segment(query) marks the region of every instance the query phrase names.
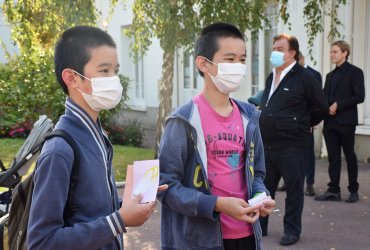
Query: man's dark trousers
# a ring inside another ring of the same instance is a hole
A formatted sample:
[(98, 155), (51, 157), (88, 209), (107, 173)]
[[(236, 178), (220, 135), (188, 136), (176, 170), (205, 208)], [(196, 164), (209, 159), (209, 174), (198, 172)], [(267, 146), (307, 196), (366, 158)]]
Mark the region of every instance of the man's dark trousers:
[(314, 138), (313, 127), (310, 136), (310, 144), (308, 148), (307, 146), (306, 154), (307, 152), (306, 158), (307, 162), (305, 175), (306, 177), (306, 184), (308, 185), (312, 185), (314, 184), (315, 170), (315, 161), (314, 142)]
[[(285, 202), (284, 229), (284, 233), (297, 236), (299, 237), (301, 233), (301, 219), (304, 202), (304, 190), (305, 168), (305, 159), (307, 148), (301, 148), (297, 148), (269, 149), (265, 149), (265, 156), (266, 176), (264, 182), (266, 187), (269, 191), (272, 198), (275, 199), (275, 192), (281, 176), (284, 181), (287, 194)], [(260, 218), (263, 233), (267, 233), (268, 221), (268, 217)]]
[(337, 124), (335, 118), (329, 118), (326, 122), (324, 127), (323, 132), (328, 153), (329, 165), (329, 173), (330, 181), (328, 184), (329, 188), (328, 189), (329, 192), (338, 193), (340, 192), (340, 185), (341, 163), (341, 146), (343, 150), (347, 164), (347, 167), (349, 183), (348, 188), (349, 192), (354, 193), (358, 192), (359, 186), (357, 181), (358, 173), (358, 167), (356, 155), (354, 151), (354, 144), (355, 130), (356, 126), (352, 125), (342, 125)]

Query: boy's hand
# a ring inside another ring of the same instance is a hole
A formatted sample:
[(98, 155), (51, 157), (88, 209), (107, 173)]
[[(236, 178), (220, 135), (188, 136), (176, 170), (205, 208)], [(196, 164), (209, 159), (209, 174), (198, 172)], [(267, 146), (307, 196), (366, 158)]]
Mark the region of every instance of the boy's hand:
[(267, 201), (263, 202), (263, 205), (260, 210), (260, 214), (263, 218), (264, 217), (268, 215), (271, 214), (275, 206), (276, 202), (274, 200), (270, 199)]
[(126, 227), (135, 227), (143, 225), (150, 217), (150, 216), (154, 210), (156, 205), (156, 202), (154, 201), (144, 204), (139, 203), (142, 198), (142, 194), (138, 194), (126, 204), (123, 204), (122, 206), (119, 210), (120, 215)]
[(242, 199), (233, 197), (218, 197), (216, 202), (215, 211), (220, 212), (232, 217), (237, 220), (244, 221), (250, 223), (254, 223), (259, 217), (259, 211), (258, 211), (262, 206), (263, 205), (254, 206), (250, 206), (247, 202)]

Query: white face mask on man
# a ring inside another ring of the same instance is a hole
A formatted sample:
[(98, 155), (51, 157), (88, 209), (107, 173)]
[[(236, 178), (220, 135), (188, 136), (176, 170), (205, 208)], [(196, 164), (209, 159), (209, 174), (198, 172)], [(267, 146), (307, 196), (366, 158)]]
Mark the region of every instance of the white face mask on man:
[(211, 78), (213, 82), (221, 93), (228, 94), (229, 94), (236, 91), (240, 89), (241, 84), (246, 77), (246, 65), (241, 63), (219, 63), (217, 64), (204, 57), (206, 60), (213, 64), (218, 66), (218, 72), (217, 76), (213, 76), (208, 72), (207, 71), (208, 74)]
[(114, 108), (120, 101), (122, 96), (122, 91), (123, 89), (118, 76), (117, 75), (110, 77), (104, 77), (92, 78), (90, 79), (77, 72), (74, 70), (72, 71), (91, 82), (92, 92), (90, 95), (82, 92), (79, 88), (78, 90), (82, 93), (84, 99), (91, 108), (92, 109), (97, 112), (104, 109), (106, 110)]

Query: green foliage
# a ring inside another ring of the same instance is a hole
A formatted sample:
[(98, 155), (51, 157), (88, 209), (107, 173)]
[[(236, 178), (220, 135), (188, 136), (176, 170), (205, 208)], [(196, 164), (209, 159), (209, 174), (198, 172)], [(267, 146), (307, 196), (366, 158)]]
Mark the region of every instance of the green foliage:
[(52, 48), (59, 34), (66, 29), (75, 25), (79, 24), (94, 25), (97, 18), (97, 12), (95, 6), (95, 2), (92, 0), (68, 0), (64, 1), (58, 0), (20, 0), (16, 1), (10, 0), (4, 0), (3, 6), (3, 11), (7, 21), (11, 24), (12, 30), (12, 38), (17, 44), (21, 52), (21, 53), (28, 52), (39, 47), (47, 49)]
[(55, 121), (63, 113), (65, 96), (55, 79), (53, 65), (53, 47), (56, 40), (62, 31), (77, 24), (94, 24), (96, 19), (96, 12), (94, 0), (85, 1), (79, 0), (60, 1), (46, 0), (22, 0), (16, 1), (8, 0), (4, 0), (2, 7), (6, 20), (11, 24), (12, 38), (20, 49), (20, 54), (8, 59), (8, 64), (0, 66), (0, 103), (1, 107), (0, 114), (1, 118), (0, 123), (0, 128), (10, 128), (10, 126), (27, 121), (33, 122), (37, 120), (39, 114), (45, 114)]
[(45, 114), (55, 121), (56, 118), (63, 113), (65, 96), (55, 79), (53, 67), (53, 59), (50, 53), (45, 53), (42, 49), (34, 50), (32, 54), (22, 54), (11, 59), (7, 64), (0, 67), (0, 106), (2, 107), (0, 113), (1, 118), (0, 123), (0, 127), (9, 127), (15, 124), (27, 121), (33, 122), (38, 119), (39, 114)]
[(133, 7), (134, 17), (130, 33), (134, 38), (134, 42), (132, 46), (133, 51), (136, 58), (146, 52), (150, 45), (153, 37), (159, 38), (161, 47), (165, 51), (172, 50), (174, 51), (179, 48), (192, 49), (197, 35), (203, 27), (214, 22), (221, 21), (228, 22), (236, 25), (243, 31), (250, 30), (254, 33), (263, 27), (264, 22), (269, 22), (264, 15), (265, 5), (265, 1), (241, 1), (237, 0), (219, 1), (197, 0), (177, 0), (155, 0), (135, 0)]
[[(134, 38), (134, 42), (132, 46), (133, 52), (136, 59), (147, 51), (151, 43), (153, 37), (159, 38), (161, 46), (164, 51), (173, 50), (180, 48), (191, 50), (197, 35), (202, 28), (211, 23), (219, 21), (229, 22), (239, 27), (242, 31), (251, 30), (254, 38), (260, 29), (265, 25), (269, 26), (269, 21), (264, 14), (267, 4), (275, 2), (279, 2), (279, 16), (283, 22), (291, 28), (289, 8), (289, 0), (242, 1), (238, 0), (219, 1), (199, 0), (135, 0), (133, 7), (134, 17), (130, 33)], [(347, 1), (343, 0), (334, 1), (334, 6), (328, 6), (329, 0), (306, 0), (303, 15), (308, 36), (309, 54), (312, 55), (312, 49), (315, 37), (323, 31), (323, 20), (324, 16), (330, 16), (332, 20), (328, 39), (335, 37), (341, 37), (337, 28), (343, 26), (337, 15), (337, 10), (340, 5), (345, 5)]]
[(106, 127), (105, 128), (108, 134), (109, 138), (113, 144), (128, 145), (137, 147), (141, 146), (142, 143), (144, 138), (144, 132), (141, 123), (135, 120), (130, 120), (132, 121), (128, 121), (122, 126), (114, 125), (110, 125)]
[(289, 21), (290, 15), (287, 9), (288, 9), (288, 4), (289, 0), (280, 0), (280, 8), (279, 13), (280, 17), (282, 20), (284, 24), (288, 24), (289, 30), (291, 29), (291, 23)]
[(137, 147), (141, 146), (142, 143), (144, 138), (144, 132), (141, 124), (137, 121), (133, 120), (134, 121), (130, 121), (125, 124), (124, 135), (127, 139), (127, 145), (129, 145)]
[(328, 37), (328, 41), (336, 37), (341, 37), (339, 30), (338, 32), (338, 27), (343, 27), (343, 25), (338, 18), (337, 14), (337, 10), (340, 5), (345, 5), (347, 0), (341, 0), (335, 1), (335, 6), (328, 6), (331, 1), (325, 0), (307, 0), (305, 6), (303, 10), (303, 15), (305, 19), (305, 25), (307, 33), (308, 39), (308, 43), (310, 59), (316, 64), (316, 59), (312, 55), (312, 48), (314, 44), (314, 40), (318, 34), (324, 32), (323, 24), (323, 20), (325, 16), (330, 16), (332, 20)]
[[(47, 57), (40, 52), (39, 57), (29, 57), (25, 55), (17, 57), (7, 64), (0, 67), (0, 136), (8, 136), (12, 126), (28, 121), (33, 124), (38, 118), (39, 114), (45, 114), (51, 119), (56, 122), (60, 115), (64, 114), (64, 105), (66, 96), (57, 82), (54, 74), (53, 65), (53, 59), (50, 55)], [(108, 124), (111, 117), (126, 106), (125, 103), (128, 99), (127, 92), (129, 81), (127, 77), (120, 75), (120, 78), (123, 89), (123, 95), (121, 101), (117, 107), (111, 110), (105, 110), (100, 113), (101, 121), (104, 127)]]
[[(96, 25), (97, 13), (94, 0), (70, 0), (66, 1), (54, 0), (23, 0), (17, 1), (5, 0), (2, 6), (4, 14), (12, 29), (12, 39), (16, 42), (21, 54), (10, 58), (8, 52), (8, 63), (0, 66), (0, 128), (1, 134), (10, 132), (11, 126), (28, 121), (32, 123), (38, 119), (39, 114), (45, 114), (55, 122), (64, 111), (65, 95), (55, 79), (53, 60), (53, 48), (57, 39), (62, 32), (70, 27), (77, 25)], [(124, 107), (127, 100), (128, 77), (120, 76), (124, 92), (121, 103), (113, 110), (101, 112), (101, 119), (104, 124), (108, 122), (111, 116)]]

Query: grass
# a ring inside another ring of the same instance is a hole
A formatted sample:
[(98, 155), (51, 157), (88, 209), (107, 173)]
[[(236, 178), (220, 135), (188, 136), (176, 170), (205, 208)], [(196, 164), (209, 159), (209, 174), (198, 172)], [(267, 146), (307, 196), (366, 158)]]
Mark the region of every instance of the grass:
[[(127, 146), (114, 145), (114, 154), (113, 165), (115, 169), (115, 177), (116, 181), (124, 181), (126, 177), (126, 171), (127, 165), (131, 164), (137, 160), (146, 160), (153, 159), (154, 154), (154, 150)], [(19, 149), (24, 143), (25, 139), (0, 139), (0, 158), (3, 162), (6, 168), (8, 167), (14, 157)]]

